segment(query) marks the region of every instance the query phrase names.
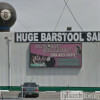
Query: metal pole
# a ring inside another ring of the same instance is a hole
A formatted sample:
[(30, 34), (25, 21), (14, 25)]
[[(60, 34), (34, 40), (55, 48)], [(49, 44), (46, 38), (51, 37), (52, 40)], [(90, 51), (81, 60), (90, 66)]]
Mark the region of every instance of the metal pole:
[(11, 60), (11, 56), (10, 53), (11, 55), (11, 50), (9, 49), (11, 49), (10, 45), (10, 41), (11, 41), (8, 37), (7, 43), (8, 41), (8, 83), (9, 89), (10, 91), (11, 81), (11, 67), (10, 60), (11, 62), (10, 58)]
[(11, 58), (11, 54), (10, 56), (11, 52), (10, 41), (12, 40), (7, 37), (4, 38), (7, 40), (8, 52), (8, 88), (10, 91), (11, 81), (11, 67), (10, 63), (11, 59), (10, 61)]
[(23, 100), (23, 84), (22, 86), (22, 100)]
[(8, 88), (10, 91), (10, 59), (9, 56), (10, 58), (9, 50), (10, 52), (9, 47), (9, 40), (7, 40), (8, 46)]

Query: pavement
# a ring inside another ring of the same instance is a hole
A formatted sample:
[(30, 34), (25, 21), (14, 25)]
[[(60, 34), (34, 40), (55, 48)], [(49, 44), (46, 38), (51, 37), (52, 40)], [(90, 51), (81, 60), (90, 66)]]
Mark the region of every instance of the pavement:
[(8, 92), (2, 92), (0, 98), (0, 100), (60, 100), (60, 92), (41, 92), (39, 93), (39, 97), (29, 97), (29, 96), (25, 98), (21, 99), (23, 98), (19, 97), (19, 93), (21, 92), (18, 91), (12, 91)]
[[(62, 100), (60, 99), (60, 92), (51, 92), (49, 91), (49, 92), (41, 92), (39, 93), (39, 97), (37, 97), (35, 98), (35, 97), (27, 97), (22, 99), (22, 97), (19, 96), (20, 93), (20, 91), (1, 92), (1, 95), (0, 95), (0, 100)], [(90, 99), (90, 98), (84, 99), (84, 100), (100, 100), (100, 98), (99, 99), (93, 99), (93, 98)], [(93, 93), (86, 93), (87, 97), (93, 96), (93, 95), (89, 95)], [(100, 97), (100, 92), (98, 96)], [(76, 99), (72, 99), (72, 100), (76, 100)], [(66, 98), (65, 100), (67, 100)], [(88, 94), (88, 95), (87, 94)], [(71, 100), (71, 99), (70, 99)], [(79, 99), (78, 99), (79, 100)]]

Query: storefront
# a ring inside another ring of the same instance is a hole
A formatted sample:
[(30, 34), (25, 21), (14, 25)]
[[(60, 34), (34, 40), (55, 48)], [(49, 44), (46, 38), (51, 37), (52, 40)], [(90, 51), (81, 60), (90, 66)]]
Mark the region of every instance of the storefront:
[(89, 91), (100, 90), (100, 79), (99, 81), (100, 72), (99, 74), (100, 68), (100, 62), (99, 64), (100, 56), (100, 32), (69, 32), (71, 33), (65, 32), (31, 32), (12, 33), (14, 32), (2, 33), (1, 31), (0, 36), (0, 85), (0, 89), (6, 89), (9, 85), (11, 90), (20, 90), (20, 85), (24, 83), (25, 82), (35, 82), (40, 85), (40, 89), (41, 91), (52, 90), (58, 91), (68, 89)]

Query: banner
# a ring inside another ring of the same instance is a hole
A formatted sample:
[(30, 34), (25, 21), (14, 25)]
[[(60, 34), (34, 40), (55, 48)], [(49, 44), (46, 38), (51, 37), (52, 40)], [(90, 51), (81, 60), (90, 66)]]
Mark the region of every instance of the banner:
[(30, 67), (81, 67), (82, 65), (82, 44), (80, 43), (70, 43), (66, 44), (62, 43), (61, 44), (53, 43), (42, 43), (38, 44), (40, 43), (33, 44), (35, 43), (31, 43), (30, 46)]
[(15, 35), (15, 41), (16, 43), (19, 42), (17, 43), (21, 42), (25, 43), (26, 42), (41, 43), (42, 42), (47, 43), (51, 43), (49, 42), (54, 43), (56, 42), (59, 43), (76, 42), (100, 42), (100, 32), (16, 32)]

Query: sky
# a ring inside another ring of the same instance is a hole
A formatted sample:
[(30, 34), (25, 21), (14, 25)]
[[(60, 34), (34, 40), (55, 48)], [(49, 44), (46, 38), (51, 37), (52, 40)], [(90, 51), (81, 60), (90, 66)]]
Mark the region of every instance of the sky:
[[(16, 22), (12, 28), (11, 27), (11, 31), (18, 32), (23, 32), (48, 31), (66, 31), (67, 27), (72, 27), (72, 31), (81, 31), (80, 27), (77, 24), (73, 18), (67, 7), (67, 5), (60, 20), (58, 24), (56, 30), (55, 27), (56, 25), (63, 9), (65, 5), (65, 4), (64, 0), (0, 0), (0, 2), (6, 2), (12, 5), (16, 10), (17, 14), (17, 18)], [(100, 0), (68, 0), (68, 5), (73, 13), (73, 14), (84, 31), (100, 31), (100, 11), (99, 13), (100, 7)], [(67, 0), (66, 1), (67, 3)]]

